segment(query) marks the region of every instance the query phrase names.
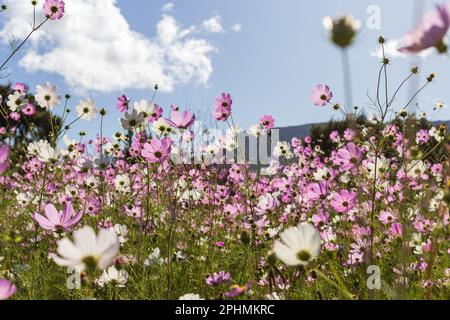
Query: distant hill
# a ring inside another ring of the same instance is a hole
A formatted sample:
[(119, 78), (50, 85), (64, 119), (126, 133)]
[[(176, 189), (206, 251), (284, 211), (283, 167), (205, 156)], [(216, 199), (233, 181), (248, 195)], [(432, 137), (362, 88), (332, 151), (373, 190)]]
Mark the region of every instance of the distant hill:
[[(291, 141), (291, 139), (295, 137), (300, 138), (304, 137), (310, 134), (312, 127), (320, 125), (325, 125), (328, 123), (313, 123), (309, 124), (306, 124), (294, 126), (280, 127), (275, 128), (280, 130), (280, 141)], [(450, 127), (450, 120), (446, 120), (448, 121), (433, 121), (432, 124), (436, 126), (436, 125), (445, 124), (449, 129)]]

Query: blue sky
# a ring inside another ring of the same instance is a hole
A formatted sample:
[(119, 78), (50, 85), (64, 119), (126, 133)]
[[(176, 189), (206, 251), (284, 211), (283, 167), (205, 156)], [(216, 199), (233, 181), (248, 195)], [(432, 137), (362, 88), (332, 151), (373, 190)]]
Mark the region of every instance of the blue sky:
[[(328, 40), (321, 21), (324, 16), (348, 12), (361, 21), (362, 26), (354, 45), (350, 50), (354, 104), (364, 108), (368, 103), (367, 91), (373, 95), (375, 90), (379, 59), (370, 54), (376, 49), (376, 41), (379, 35), (392, 39), (398, 39), (414, 25), (413, 7), (422, 1), (425, 12), (432, 9), (434, 2), (417, 0), (323, 0), (309, 1), (287, 0), (280, 1), (270, 0), (172, 0), (173, 8), (162, 10), (169, 1), (151, 0), (100, 0), (111, 3), (110, 8), (117, 7), (133, 32), (139, 33), (138, 37), (151, 40), (157, 37), (157, 25), (166, 15), (166, 22), (175, 21), (181, 30), (191, 30), (189, 35), (176, 44), (182, 46), (194, 39), (195, 50), (204, 50), (205, 54), (194, 54), (194, 62), (189, 61), (191, 52), (183, 52), (183, 62), (169, 58), (161, 63), (164, 68), (172, 68), (172, 62), (183, 72), (191, 74), (180, 80), (173, 70), (166, 83), (173, 82), (173, 88), (158, 93), (155, 101), (167, 109), (172, 104), (209, 114), (216, 96), (222, 92), (230, 92), (233, 96), (235, 121), (244, 127), (256, 123), (262, 114), (270, 114), (275, 117), (277, 127), (324, 121), (337, 116), (332, 110), (313, 106), (309, 99), (313, 86), (319, 83), (326, 83), (331, 86), (337, 101), (345, 102), (342, 78), (341, 53)], [(106, 123), (106, 132), (110, 135), (119, 129), (119, 114), (115, 109), (115, 100), (118, 95), (125, 93), (134, 101), (141, 98), (150, 99), (152, 94), (150, 82), (139, 88), (134, 84), (128, 89), (94, 90), (80, 87), (78, 79), (67, 80), (67, 74), (57, 74), (53, 65), (40, 68), (29, 59), (27, 63), (20, 62), (31, 49), (42, 55), (60, 44), (49, 36), (42, 36), (48, 28), (54, 32), (63, 21), (57, 21), (39, 34), (40, 39), (23, 50), (10, 65), (9, 82), (22, 81), (33, 87), (37, 84), (49, 81), (57, 85), (63, 94), (67, 92), (73, 95), (71, 108), (82, 98), (90, 97), (109, 110)], [(421, 66), (420, 84), (430, 72), (437, 72), (436, 82), (423, 93), (418, 101), (421, 109), (431, 115), (435, 99), (450, 100), (448, 92), (450, 57), (432, 54), (424, 58), (410, 58), (398, 57), (393, 59), (389, 79), (392, 90), (406, 76), (413, 61), (417, 60)], [(66, 17), (90, 27), (100, 42), (109, 40), (113, 26), (103, 23), (95, 23), (95, 12), (85, 16), (82, 11), (68, 8)], [(126, 61), (126, 50), (134, 51), (133, 45), (127, 44), (126, 48), (111, 47), (106, 53), (107, 59), (118, 59), (117, 70), (124, 64), (123, 70), (133, 65), (133, 61)], [(366, 27), (367, 9), (371, 4), (380, 7), (381, 29), (372, 31)], [(102, 65), (83, 58), (75, 61), (81, 66), (95, 71), (89, 74), (94, 84), (103, 83), (101, 79), (96, 79), (96, 65)], [(88, 123), (80, 123), (74, 130), (89, 130), (91, 135), (98, 131), (99, 120)], [(205, 30), (204, 23), (213, 17), (220, 25), (224, 32)], [(443, 120), (450, 119), (450, 107), (446, 108), (433, 118)], [(397, 101), (399, 106), (406, 101), (411, 89), (406, 88)], [(11, 16), (5, 15), (3, 26), (7, 29), (13, 26)], [(2, 56), (7, 55), (8, 45), (4, 43), (0, 46)], [(14, 0), (11, 5), (21, 2), (28, 4), (30, 0)], [(110, 77), (106, 73), (100, 70), (97, 77)], [(70, 2), (92, 2), (92, 0), (66, 0)], [(77, 54), (77, 47), (71, 47), (71, 54)], [(238, 23), (241, 27), (240, 31), (232, 30)], [(197, 66), (199, 71), (192, 71), (192, 66)], [(129, 58), (136, 59), (137, 52)], [(143, 79), (152, 78), (141, 74)], [(103, 80), (110, 86), (112, 81)], [(72, 33), (63, 37), (74, 37)], [(172, 50), (170, 46), (162, 50)]]

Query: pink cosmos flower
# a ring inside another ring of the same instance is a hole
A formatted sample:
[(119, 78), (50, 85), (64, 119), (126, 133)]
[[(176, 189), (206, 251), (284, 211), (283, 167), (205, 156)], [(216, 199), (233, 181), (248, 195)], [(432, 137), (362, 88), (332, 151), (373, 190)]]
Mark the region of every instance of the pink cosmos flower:
[(242, 295), (248, 290), (247, 286), (244, 286), (234, 285), (230, 287), (230, 290), (224, 293), (224, 296), (228, 298), (234, 298)]
[(6, 300), (10, 298), (11, 296), (15, 294), (16, 290), (16, 286), (7, 280), (5, 279), (0, 279), (0, 300)]
[(340, 165), (343, 170), (348, 170), (352, 169), (356, 165), (361, 162), (362, 157), (362, 153), (360, 149), (353, 143), (349, 143), (346, 147), (347, 148), (339, 149), (335, 158), (334, 162), (336, 165)]
[(225, 121), (230, 117), (232, 110), (232, 99), (231, 94), (227, 93), (222, 93), (221, 95), (216, 98), (216, 102), (215, 107), (213, 114), (216, 120), (221, 121)]
[(70, 231), (75, 224), (80, 220), (82, 216), (82, 212), (76, 213), (71, 203), (67, 203), (64, 208), (62, 212), (57, 210), (52, 204), (47, 204), (45, 207), (45, 217), (37, 213), (34, 214), (33, 217), (39, 224), (43, 228), (47, 230), (56, 231)]
[(8, 156), (9, 158), (9, 152), (10, 150), (8, 145), (4, 145), (0, 147), (0, 174), (1, 174), (6, 171), (9, 165)]
[(148, 162), (155, 163), (160, 163), (165, 161), (169, 156), (171, 151), (172, 141), (170, 138), (164, 138), (160, 140), (153, 138), (148, 142), (144, 144), (143, 149), (141, 154)]
[(28, 103), (26, 107), (22, 109), (23, 114), (27, 116), (31, 116), (35, 114), (36, 110), (35, 106), (31, 103)]
[(379, 219), (381, 223), (386, 224), (393, 222), (395, 219), (394, 215), (391, 212), (384, 210), (383, 209), (380, 213)]
[(207, 285), (214, 286), (219, 285), (223, 283), (228, 282), (231, 280), (231, 274), (227, 272), (223, 271), (219, 271), (217, 274), (217, 272), (207, 277), (206, 282)]
[(148, 118), (151, 123), (155, 122), (156, 121), (162, 116), (163, 110), (159, 105), (155, 104), (153, 110), (149, 116)]
[(262, 127), (266, 130), (270, 130), (271, 129), (274, 127), (275, 119), (270, 115), (265, 115), (260, 119), (260, 123)]
[(402, 224), (398, 223), (393, 223), (390, 228), (389, 230), (391, 235), (396, 236), (402, 236), (403, 231)]
[(342, 190), (338, 193), (335, 193), (330, 203), (331, 205), (336, 211), (341, 212), (347, 212), (353, 209), (356, 205), (356, 193), (351, 191), (346, 190)]
[(185, 112), (181, 113), (178, 111), (173, 111), (170, 118), (165, 120), (172, 126), (176, 128), (182, 129), (186, 129), (192, 125), (194, 123), (195, 119), (195, 115), (189, 112), (190, 111), (183, 111)]
[(326, 85), (318, 84), (313, 90), (311, 97), (312, 102), (317, 106), (325, 106), (332, 99), (333, 95), (328, 85)]
[(20, 114), (17, 112), (11, 112), (10, 115), (9, 115), (12, 120), (16, 121), (16, 122), (20, 120)]
[(20, 82), (16, 82), (11, 88), (11, 90), (16, 91), (18, 91), (23, 94), (27, 93), (28, 89), (29, 89), (28, 86), (23, 83)]
[(313, 200), (318, 200), (320, 199), (325, 200), (329, 193), (329, 188), (328, 183), (324, 181), (320, 181), (319, 183), (313, 183), (308, 185), (307, 188), (307, 195), (308, 199)]
[(421, 51), (435, 46), (439, 52), (442, 53), (447, 51), (447, 46), (443, 43), (443, 39), (447, 32), (450, 26), (450, 14), (449, 5), (445, 4), (441, 5), (437, 5), (435, 10), (423, 16), (421, 23), (414, 29), (405, 35), (403, 41), (404, 45), (398, 50), (407, 53), (417, 53)]
[(130, 100), (126, 95), (122, 95), (117, 98), (116, 107), (119, 112), (124, 112), (128, 110), (129, 106)]
[(422, 129), (416, 133), (416, 143), (419, 144), (426, 144), (429, 140), (430, 138), (428, 130)]
[(45, 15), (51, 20), (58, 20), (62, 18), (64, 14), (65, 10), (65, 5), (64, 1), (58, 0), (46, 0), (43, 7)]

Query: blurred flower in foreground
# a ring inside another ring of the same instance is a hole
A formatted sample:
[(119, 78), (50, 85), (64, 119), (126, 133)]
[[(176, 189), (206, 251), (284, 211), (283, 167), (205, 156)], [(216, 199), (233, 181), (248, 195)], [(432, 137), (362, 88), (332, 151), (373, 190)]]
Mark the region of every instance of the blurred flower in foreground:
[(447, 46), (444, 41), (444, 38), (450, 26), (450, 8), (448, 4), (443, 5), (437, 5), (434, 11), (424, 15), (420, 24), (414, 29), (406, 34), (403, 39), (403, 46), (399, 50), (400, 52), (411, 53), (417, 53), (423, 50), (433, 47), (437, 49), (439, 53), (443, 53), (447, 52)]
[(9, 165), (9, 160), (8, 162), (9, 154), (10, 150), (8, 145), (5, 144), (0, 147), (0, 173), (2, 173), (6, 171)]
[(330, 38), (333, 43), (341, 48), (345, 48), (351, 45), (361, 25), (360, 21), (356, 20), (350, 15), (344, 15), (334, 18), (327, 16), (323, 18), (323, 24), (326, 30), (330, 32)]
[(73, 232), (73, 242), (66, 238), (58, 241), (57, 255), (52, 256), (55, 263), (61, 266), (72, 266), (77, 267), (80, 271), (89, 270), (93, 270), (96, 268), (103, 270), (110, 266), (119, 252), (120, 244), (119, 240), (114, 230), (108, 229), (101, 229), (97, 236), (93, 229), (89, 226), (85, 226)]
[(4, 300), (8, 299), (13, 295), (15, 294), (16, 290), (16, 286), (5, 279), (0, 279), (0, 300)]

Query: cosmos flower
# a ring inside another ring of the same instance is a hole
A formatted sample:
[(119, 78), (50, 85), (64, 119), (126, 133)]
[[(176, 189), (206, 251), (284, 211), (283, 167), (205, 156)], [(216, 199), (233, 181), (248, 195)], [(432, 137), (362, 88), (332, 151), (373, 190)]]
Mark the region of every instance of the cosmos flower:
[(117, 270), (115, 266), (110, 266), (109, 268), (104, 270), (102, 275), (98, 278), (96, 282), (100, 287), (104, 287), (108, 285), (110, 285), (114, 287), (117, 287), (124, 288), (128, 280), (129, 275), (127, 271), (123, 269), (119, 270)]
[(221, 95), (216, 98), (215, 108), (214, 108), (213, 112), (214, 118), (218, 121), (225, 121), (230, 117), (232, 110), (232, 99), (231, 94), (227, 93), (222, 93)]
[(21, 91), (14, 91), (13, 93), (8, 95), (8, 98), (7, 105), (12, 112), (20, 110), (25, 106), (28, 104), (28, 99), (25, 98), (25, 94), (20, 92)]
[(65, 5), (64, 1), (58, 0), (45, 0), (43, 7), (45, 15), (51, 20), (58, 20), (62, 18), (64, 14), (65, 10)]
[(227, 272), (223, 271), (218, 271), (220, 272), (215, 272), (215, 273), (207, 277), (206, 282), (209, 286), (215, 286), (231, 281), (231, 274)]
[(98, 236), (90, 226), (85, 226), (73, 232), (73, 242), (66, 238), (62, 239), (57, 242), (58, 247), (57, 250), (58, 255), (52, 256), (55, 263), (61, 266), (72, 266), (76, 268), (80, 271), (97, 269), (103, 270), (112, 264), (119, 252), (120, 244), (119, 240), (114, 230), (108, 229), (100, 229)]
[(47, 204), (45, 207), (45, 216), (43, 216), (38, 213), (34, 213), (33, 217), (39, 224), (43, 228), (47, 230), (63, 232), (61, 231), (70, 231), (74, 225), (78, 223), (82, 216), (82, 211), (76, 213), (71, 203), (69, 201), (65, 206), (63, 211), (57, 211), (53, 204)]
[(61, 98), (57, 90), (56, 86), (53, 85), (47, 82), (43, 85), (37, 85), (36, 88), (35, 100), (41, 107), (47, 109), (47, 110), (51, 110), (60, 103)]
[(16, 290), (16, 286), (9, 281), (5, 279), (0, 279), (0, 300), (6, 300), (8, 299), (15, 294)]
[(362, 153), (360, 149), (353, 143), (349, 143), (346, 147), (338, 150), (337, 153), (336, 157), (334, 161), (335, 164), (340, 166), (344, 170), (349, 170), (353, 168), (358, 164), (361, 162), (362, 157)]
[(200, 298), (202, 297), (198, 294), (188, 293), (186, 294), (185, 294), (179, 297), (179, 300), (205, 300), (204, 298)]
[(157, 265), (161, 265), (167, 262), (167, 259), (162, 258), (160, 249), (159, 248), (155, 248), (150, 254), (146, 260), (144, 261), (144, 265), (147, 266)]
[(163, 138), (159, 140), (155, 138), (148, 141), (150, 142), (145, 143), (142, 151), (142, 155), (148, 162), (155, 163), (160, 163), (166, 160), (169, 156), (171, 151), (172, 141), (170, 138)]
[(129, 107), (130, 100), (126, 95), (122, 95), (117, 98), (116, 107), (119, 112), (123, 112), (127, 111)]
[(276, 256), (285, 264), (289, 266), (306, 265), (310, 262), (318, 257), (320, 252), (321, 242), (320, 233), (310, 224), (306, 223), (302, 223), (297, 226), (285, 229), (280, 235), (280, 239), (275, 241), (273, 250), (274, 250)]
[(274, 126), (275, 120), (272, 116), (268, 115), (264, 115), (260, 120), (261, 127), (262, 126), (265, 130), (269, 130), (273, 128)]
[(144, 120), (144, 116), (143, 114), (138, 112), (134, 109), (131, 113), (127, 112), (124, 115), (120, 120), (121, 122), (122, 128), (125, 130), (133, 130), (139, 127), (143, 124)]
[(328, 85), (324, 85), (320, 84), (314, 88), (310, 99), (316, 106), (326, 106), (328, 102), (332, 99), (333, 95)]
[(5, 145), (0, 146), (0, 174), (1, 174), (7, 170), (9, 165), (9, 154), (10, 150), (8, 145), (4, 144)]
[(447, 52), (447, 46), (444, 42), (444, 38), (450, 26), (450, 9), (448, 4), (443, 4), (441, 5), (437, 5), (435, 10), (424, 15), (420, 24), (414, 29), (406, 34), (403, 39), (403, 45), (398, 51), (408, 53), (417, 53), (426, 49), (434, 47), (441, 53)]
[(330, 38), (333, 43), (338, 46), (342, 48), (346, 48), (352, 44), (357, 33), (361, 26), (361, 22), (355, 19), (350, 15), (344, 15), (334, 18), (327, 16), (323, 18), (323, 24), (326, 30), (330, 32)]
[(92, 99), (88, 98), (84, 100), (80, 100), (78, 104), (75, 109), (78, 114), (79, 117), (84, 120), (89, 121), (95, 118), (97, 113), (97, 108), (95, 103)]
[(330, 203), (331, 205), (336, 211), (341, 212), (347, 212), (353, 209), (356, 205), (356, 193), (351, 191), (345, 190), (345, 189), (338, 192), (340, 193), (335, 192), (333, 196), (333, 198)]
[(26, 94), (28, 91), (28, 86), (23, 83), (19, 82), (16, 82), (11, 88), (12, 91), (18, 91), (23, 94)]
[(195, 119), (195, 115), (189, 112), (190, 111), (183, 111), (185, 112), (181, 113), (178, 111), (172, 111), (170, 119), (166, 119), (167, 123), (176, 128), (182, 129), (186, 129), (188, 128), (194, 123)]
[(34, 105), (32, 103), (28, 103), (22, 110), (22, 113), (27, 116), (32, 116), (36, 113), (36, 109)]

